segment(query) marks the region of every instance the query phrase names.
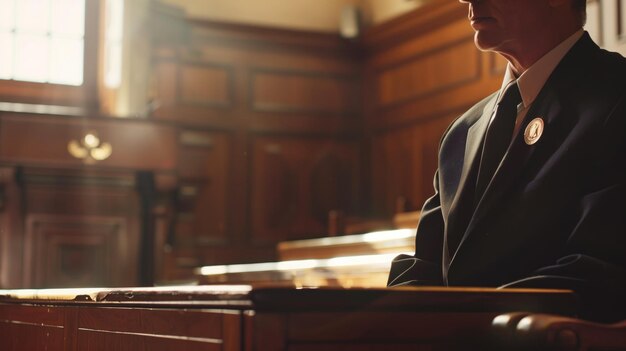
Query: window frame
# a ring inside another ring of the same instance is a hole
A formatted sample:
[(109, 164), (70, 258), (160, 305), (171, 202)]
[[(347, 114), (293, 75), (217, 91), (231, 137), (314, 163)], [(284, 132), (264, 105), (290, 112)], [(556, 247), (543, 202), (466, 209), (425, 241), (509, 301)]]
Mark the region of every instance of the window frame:
[(78, 86), (49, 83), (32, 82), (0, 79), (0, 101), (5, 102), (28, 103), (49, 105), (80, 106), (89, 111), (98, 111), (98, 101), (97, 85), (98, 77), (98, 53), (99, 47), (98, 43), (100, 23), (100, 0), (85, 0), (85, 25), (83, 63), (83, 84)]

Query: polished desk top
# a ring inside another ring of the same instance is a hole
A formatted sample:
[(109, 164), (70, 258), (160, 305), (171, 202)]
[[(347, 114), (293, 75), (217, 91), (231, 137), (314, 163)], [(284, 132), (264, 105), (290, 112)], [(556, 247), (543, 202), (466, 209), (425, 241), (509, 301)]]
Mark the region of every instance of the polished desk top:
[(356, 288), (299, 288), (279, 286), (275, 287), (255, 287), (251, 285), (208, 285), (204, 286), (186, 286), (135, 288), (91, 288), (69, 289), (5, 290), (0, 290), (0, 303), (71, 304), (145, 306), (217, 307), (226, 309), (283, 310), (341, 310), (366, 309), (376, 310), (480, 312), (539, 311), (570, 315), (575, 314), (577, 302), (576, 297), (572, 292), (563, 290), (470, 288), (418, 287), (378, 288), (374, 289)]

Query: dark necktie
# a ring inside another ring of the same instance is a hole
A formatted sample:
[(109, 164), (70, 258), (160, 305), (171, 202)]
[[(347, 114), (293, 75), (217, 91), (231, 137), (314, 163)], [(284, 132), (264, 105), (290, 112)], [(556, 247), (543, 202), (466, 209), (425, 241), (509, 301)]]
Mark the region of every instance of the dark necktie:
[(517, 115), (517, 107), (521, 101), (521, 97), (517, 83), (516, 81), (508, 87), (496, 108), (495, 114), (488, 128), (483, 146), (478, 176), (476, 186), (475, 201), (478, 203), (501, 162), (511, 141)]

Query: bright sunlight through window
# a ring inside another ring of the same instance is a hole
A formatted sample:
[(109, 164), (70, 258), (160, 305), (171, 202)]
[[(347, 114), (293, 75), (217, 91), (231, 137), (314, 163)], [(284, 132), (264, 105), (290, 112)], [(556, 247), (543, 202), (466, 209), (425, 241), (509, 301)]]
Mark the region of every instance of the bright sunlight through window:
[(85, 0), (0, 0), (0, 79), (79, 86), (83, 84), (84, 46), (85, 18)]

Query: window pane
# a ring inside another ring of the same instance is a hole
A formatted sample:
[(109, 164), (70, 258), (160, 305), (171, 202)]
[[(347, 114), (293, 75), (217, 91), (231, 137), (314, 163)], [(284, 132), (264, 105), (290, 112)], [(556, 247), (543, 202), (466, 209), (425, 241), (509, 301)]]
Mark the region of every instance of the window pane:
[(0, 30), (13, 28), (14, 24), (15, 12), (14, 3), (15, 5), (15, 0), (0, 0)]
[(106, 7), (105, 5), (106, 14), (105, 19), (106, 17), (106, 41), (117, 40), (121, 40), (123, 33), (123, 27), (124, 5), (123, 0), (106, 0)]
[(84, 35), (85, 15), (85, 0), (52, 0), (51, 6), (52, 14), (52, 22), (51, 29), (53, 34), (57, 34), (67, 35), (78, 39)]
[(49, 0), (19, 0), (17, 3), (17, 18), (16, 25), (19, 30), (30, 34), (44, 34), (48, 32), (50, 21)]
[(83, 80), (83, 41), (79, 39), (62, 39), (52, 38), (52, 47), (50, 67), (50, 83), (73, 85), (81, 85)]
[(105, 79), (105, 85), (110, 88), (116, 88), (120, 86), (121, 82), (121, 71), (122, 49), (121, 43), (113, 43), (115, 44), (108, 45), (105, 49), (105, 73), (104, 71)]
[(12, 65), (14, 52), (13, 37), (12, 33), (0, 31), (0, 79), (11, 79), (13, 69)]
[(16, 44), (16, 51), (14, 73), (14, 79), (19, 80), (37, 82), (46, 82), (47, 79), (50, 54), (49, 45), (49, 40), (47, 36), (27, 35), (19, 34), (15, 36)]
[(0, 36), (0, 78), (6, 78), (24, 81), (73, 85), (82, 85), (84, 65), (83, 58), (84, 54), (85, 10), (85, 0), (0, 0)]

